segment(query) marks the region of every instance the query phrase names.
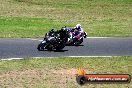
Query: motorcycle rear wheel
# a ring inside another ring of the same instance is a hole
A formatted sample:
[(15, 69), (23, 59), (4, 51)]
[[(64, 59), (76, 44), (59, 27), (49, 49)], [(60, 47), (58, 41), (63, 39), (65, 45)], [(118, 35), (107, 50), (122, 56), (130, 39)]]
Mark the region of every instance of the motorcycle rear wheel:
[(56, 48), (56, 50), (62, 50), (65, 46), (65, 44), (64, 43), (60, 43)]
[(83, 38), (79, 39), (81, 40), (75, 39), (73, 42), (74, 45), (79, 45), (83, 42)]

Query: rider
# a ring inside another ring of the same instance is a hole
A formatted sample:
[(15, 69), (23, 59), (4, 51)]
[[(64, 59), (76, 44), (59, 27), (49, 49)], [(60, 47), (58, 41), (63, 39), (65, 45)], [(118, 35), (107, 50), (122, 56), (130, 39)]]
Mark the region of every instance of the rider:
[(75, 31), (79, 32), (79, 34), (85, 33), (84, 32), (84, 31), (80, 24), (78, 24), (73, 28), (67, 28), (67, 29), (70, 33), (70, 38), (67, 40), (71, 41), (70, 40), (72, 41), (73, 36), (75, 33)]
[(44, 39), (48, 38), (50, 36), (54, 33), (55, 33), (54, 29), (51, 29), (47, 34), (46, 32)]
[(84, 31), (80, 24), (78, 24), (73, 28), (76, 30), (81, 33), (85, 32)]

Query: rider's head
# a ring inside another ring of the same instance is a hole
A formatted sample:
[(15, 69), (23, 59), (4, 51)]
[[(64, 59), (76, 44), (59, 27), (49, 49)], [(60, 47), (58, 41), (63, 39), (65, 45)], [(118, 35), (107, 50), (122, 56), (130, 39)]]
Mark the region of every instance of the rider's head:
[(75, 28), (78, 29), (82, 28), (81, 27), (80, 23), (79, 25), (78, 23)]
[(66, 27), (62, 27), (61, 29), (62, 33), (64, 31), (66, 31)]
[(54, 32), (54, 29), (51, 29), (51, 32)]

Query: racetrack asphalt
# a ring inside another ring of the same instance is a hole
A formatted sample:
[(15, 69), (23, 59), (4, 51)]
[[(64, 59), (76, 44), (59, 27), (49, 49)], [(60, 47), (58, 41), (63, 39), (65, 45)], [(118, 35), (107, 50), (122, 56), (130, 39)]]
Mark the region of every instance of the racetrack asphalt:
[(84, 39), (84, 42), (79, 46), (67, 46), (62, 50), (64, 51), (39, 51), (37, 50), (37, 46), (40, 42), (41, 39), (28, 39), (22, 38), (18, 39), (12, 38), (0, 38), (0, 59), (13, 58), (20, 58), (37, 57), (53, 57), (70, 56), (132, 56), (132, 38), (90, 38)]

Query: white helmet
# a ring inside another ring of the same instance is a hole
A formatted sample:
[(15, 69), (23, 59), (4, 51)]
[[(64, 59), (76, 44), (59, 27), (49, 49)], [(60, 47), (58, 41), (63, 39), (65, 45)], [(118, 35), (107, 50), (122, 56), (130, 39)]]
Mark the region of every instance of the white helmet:
[(79, 25), (78, 23), (76, 26), (77, 29), (80, 29), (81, 27), (80, 23)]

